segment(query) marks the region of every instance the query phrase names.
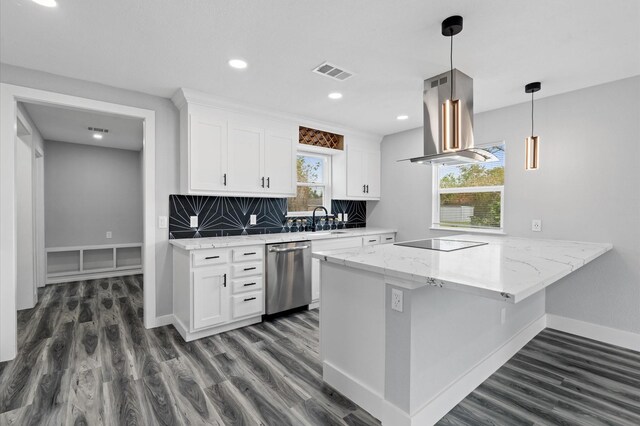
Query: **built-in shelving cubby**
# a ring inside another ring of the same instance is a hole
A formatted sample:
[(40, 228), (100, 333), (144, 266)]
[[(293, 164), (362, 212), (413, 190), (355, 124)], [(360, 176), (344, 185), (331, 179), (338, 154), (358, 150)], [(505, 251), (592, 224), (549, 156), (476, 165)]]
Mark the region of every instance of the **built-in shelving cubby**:
[(54, 247), (46, 249), (47, 273), (47, 284), (72, 280), (87, 279), (120, 275), (124, 273), (142, 273), (142, 243), (127, 244), (87, 246), (65, 247)]

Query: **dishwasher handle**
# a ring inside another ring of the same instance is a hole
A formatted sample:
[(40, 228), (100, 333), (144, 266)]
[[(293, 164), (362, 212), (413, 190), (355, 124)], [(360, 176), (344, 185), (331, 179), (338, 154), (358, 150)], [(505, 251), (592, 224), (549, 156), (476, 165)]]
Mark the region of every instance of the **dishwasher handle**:
[(269, 248), (269, 252), (281, 253), (302, 250), (310, 248), (310, 246), (308, 245), (303, 245), (305, 246), (300, 246), (288, 248), (283, 248), (271, 247)]

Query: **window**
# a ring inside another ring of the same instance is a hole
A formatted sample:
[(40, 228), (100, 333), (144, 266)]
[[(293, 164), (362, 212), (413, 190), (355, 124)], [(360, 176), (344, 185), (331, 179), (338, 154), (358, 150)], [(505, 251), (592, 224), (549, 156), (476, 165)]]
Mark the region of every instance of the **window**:
[(497, 156), (498, 161), (463, 165), (449, 166), (444, 165), (434, 166), (433, 227), (443, 229), (461, 229), (490, 232), (501, 232), (503, 228), (504, 194), (504, 143), (481, 147)]
[(330, 212), (331, 197), (329, 181), (330, 173), (330, 157), (325, 155), (304, 153), (297, 156), (297, 195), (293, 198), (288, 198), (288, 215), (311, 215), (314, 208), (320, 206), (324, 206)]

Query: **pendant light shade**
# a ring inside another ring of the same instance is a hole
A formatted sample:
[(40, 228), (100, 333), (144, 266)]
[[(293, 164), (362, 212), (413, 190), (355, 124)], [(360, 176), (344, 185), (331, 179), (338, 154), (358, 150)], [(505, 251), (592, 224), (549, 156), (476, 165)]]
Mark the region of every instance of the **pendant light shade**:
[(533, 94), (541, 89), (541, 82), (532, 82), (525, 86), (525, 93), (531, 93), (531, 135), (525, 139), (525, 170), (537, 170), (539, 167), (539, 161), (540, 143), (539, 136), (534, 136), (534, 96)]
[(442, 110), (442, 120), (441, 127), (442, 131), (441, 152), (454, 152), (460, 149), (461, 127), (460, 119), (461, 114), (460, 107), (460, 99), (454, 99), (455, 91), (454, 85), (455, 81), (453, 75), (453, 37), (461, 32), (463, 28), (463, 17), (456, 15), (447, 18), (442, 22), (441, 31), (443, 36), (450, 37), (450, 87), (451, 85), (450, 97), (443, 102), (441, 106)]

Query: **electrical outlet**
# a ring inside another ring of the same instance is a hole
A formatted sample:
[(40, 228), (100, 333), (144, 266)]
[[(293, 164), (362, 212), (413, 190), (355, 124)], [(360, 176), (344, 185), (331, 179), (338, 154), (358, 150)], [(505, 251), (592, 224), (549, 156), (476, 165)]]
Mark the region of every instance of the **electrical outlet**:
[(250, 214), (250, 225), (256, 225), (257, 223), (257, 215), (252, 214), (251, 216)]
[(506, 309), (504, 306), (501, 310), (501, 324), (505, 324), (506, 320)]
[(345, 213), (344, 212), (343, 217), (344, 222), (347, 222), (348, 220), (348, 215), (349, 214)]
[(198, 226), (198, 216), (190, 216), (190, 227), (193, 228), (197, 228)]
[(161, 229), (166, 229), (168, 226), (168, 220), (167, 216), (159, 216), (158, 219), (158, 227)]
[(542, 223), (540, 219), (536, 219), (532, 220), (532, 231), (537, 232), (541, 232), (542, 230)]
[(399, 312), (403, 312), (403, 294), (402, 290), (396, 289), (392, 289), (391, 306), (392, 310), (398, 311)]
[(107, 239), (111, 239), (112, 237), (112, 233), (111, 231), (107, 231), (106, 233), (106, 237)]
[(341, 213), (337, 213), (337, 220), (341, 222), (343, 219), (343, 214)]

